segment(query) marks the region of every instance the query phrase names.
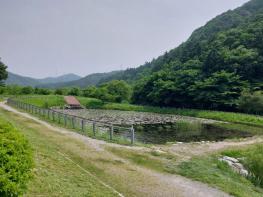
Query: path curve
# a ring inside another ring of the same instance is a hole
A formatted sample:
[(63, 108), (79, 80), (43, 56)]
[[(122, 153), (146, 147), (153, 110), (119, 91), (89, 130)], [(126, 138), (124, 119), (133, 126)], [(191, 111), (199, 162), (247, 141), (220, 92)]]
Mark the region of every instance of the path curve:
[[(148, 178), (153, 181), (156, 186), (152, 187), (152, 186), (145, 185), (144, 187), (134, 188), (146, 194), (143, 196), (148, 196), (187, 197), (205, 197), (203, 196), (210, 197), (228, 197), (231, 196), (215, 188), (213, 188), (203, 183), (191, 180), (187, 178), (177, 175), (164, 174), (147, 169), (137, 166), (136, 165), (136, 170), (138, 170), (143, 176)], [(63, 133), (64, 134), (75, 139), (80, 140), (85, 143), (92, 147), (97, 151), (105, 151), (104, 146), (105, 144), (113, 146), (125, 147), (121, 145), (112, 144), (99, 140), (93, 139), (71, 131), (66, 129), (54, 126), (31, 115), (17, 110), (9, 106), (5, 102), (1, 102), (0, 107), (6, 110), (22, 116), (25, 118), (33, 120), (38, 123), (42, 125), (55, 132)], [(141, 149), (141, 147), (133, 147), (134, 149), (138, 148)]]

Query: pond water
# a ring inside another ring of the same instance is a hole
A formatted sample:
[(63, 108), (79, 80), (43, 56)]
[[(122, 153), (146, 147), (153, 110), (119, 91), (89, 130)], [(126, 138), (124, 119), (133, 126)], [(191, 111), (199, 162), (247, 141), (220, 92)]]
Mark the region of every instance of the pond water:
[[(135, 126), (135, 139), (136, 141), (148, 144), (164, 144), (168, 142), (189, 142), (210, 141), (222, 141), (226, 139), (252, 137), (252, 135), (248, 132), (243, 132), (232, 130), (224, 129), (215, 125), (209, 124), (196, 123), (178, 122), (179, 123), (161, 124), (143, 125), (139, 125)], [(131, 134), (128, 132), (116, 132), (121, 136), (129, 138)]]

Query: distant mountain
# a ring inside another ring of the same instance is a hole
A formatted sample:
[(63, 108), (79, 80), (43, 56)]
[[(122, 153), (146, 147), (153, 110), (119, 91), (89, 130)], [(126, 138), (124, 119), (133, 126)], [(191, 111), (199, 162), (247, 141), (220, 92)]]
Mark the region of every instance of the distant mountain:
[(12, 85), (29, 86), (35, 87), (38, 86), (42, 86), (43, 84), (52, 83), (57, 83), (68, 82), (80, 79), (81, 77), (77, 75), (73, 74), (68, 74), (56, 77), (51, 77), (40, 79), (39, 79), (28, 77), (23, 76), (9, 72), (8, 75), (8, 79), (4, 82), (8, 85)]
[[(207, 46), (212, 43), (213, 40), (222, 33), (233, 30), (234, 31), (239, 27), (240, 29), (244, 28), (250, 24), (255, 23), (255, 20), (260, 20), (260, 18), (263, 14), (263, 0), (252, 0), (240, 7), (234, 10), (230, 10), (218, 16), (211, 20), (205, 25), (195, 30), (187, 41), (183, 43), (177, 47), (154, 59), (150, 62), (146, 62), (145, 64), (140, 66), (136, 68), (132, 68), (121, 72), (117, 72), (113, 75), (109, 76), (109, 78), (104, 78), (103, 83), (114, 79), (125, 80), (131, 83), (143, 78), (163, 69), (166, 65), (170, 64), (175, 61), (180, 61), (183, 63), (188, 61), (192, 59), (198, 59), (203, 62), (205, 58), (209, 52)], [(259, 40), (254, 43), (261, 43), (261, 40)], [(247, 43), (243, 43), (244, 46)], [(258, 50), (257, 47), (253, 47)]]
[(64, 75), (56, 77), (49, 77), (42, 79), (37, 80), (42, 84), (58, 83), (61, 83), (73, 81), (81, 79), (81, 77), (75, 74), (68, 74)]
[(41, 84), (40, 81), (39, 81), (36, 79), (28, 77), (26, 77), (19, 75), (9, 72), (8, 75), (8, 77), (6, 81), (4, 82), (8, 85), (12, 85), (29, 86), (33, 86), (33, 87), (37, 86)]
[(87, 76), (80, 79), (68, 82), (55, 83), (45, 84), (40, 85), (40, 87), (50, 88), (54, 88), (71, 87), (79, 87), (84, 88), (88, 86), (95, 85), (97, 85), (101, 83), (104, 79), (109, 78), (117, 73), (122, 72), (120, 71), (112, 71), (114, 72), (104, 73), (99, 73), (91, 74)]

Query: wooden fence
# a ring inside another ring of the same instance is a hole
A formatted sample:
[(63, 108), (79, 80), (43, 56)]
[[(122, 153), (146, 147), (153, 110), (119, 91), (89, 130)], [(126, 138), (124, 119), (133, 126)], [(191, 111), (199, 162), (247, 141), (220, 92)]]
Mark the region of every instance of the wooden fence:
[(98, 128), (106, 130), (104, 129), (106, 129), (109, 134), (109, 140), (113, 140), (114, 138), (114, 132), (115, 130), (120, 131), (129, 131), (131, 144), (134, 144), (135, 138), (135, 131), (133, 125), (127, 126), (122, 126), (106, 123), (108, 122), (97, 121), (77, 116), (76, 116), (61, 112), (51, 109), (47, 109), (43, 108), (30, 104), (11, 98), (7, 98), (7, 104), (14, 107), (24, 110), (32, 114), (41, 116), (41, 117), (59, 124), (63, 124), (65, 127), (69, 127), (75, 130), (81, 131), (81, 134), (88, 135), (87, 131), (91, 129), (93, 137), (96, 137), (97, 132), (99, 132)]

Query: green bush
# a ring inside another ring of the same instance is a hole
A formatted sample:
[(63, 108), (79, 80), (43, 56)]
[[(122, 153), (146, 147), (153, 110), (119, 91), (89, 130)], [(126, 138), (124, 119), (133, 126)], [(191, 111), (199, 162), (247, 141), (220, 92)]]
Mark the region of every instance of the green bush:
[(86, 108), (91, 108), (92, 109), (93, 108), (98, 109), (103, 107), (104, 103), (104, 102), (98, 99), (91, 99), (90, 101), (86, 102)]
[(31, 176), (31, 170), (33, 166), (33, 161), (32, 152), (30, 147), (26, 139), (10, 124), (5, 122), (4, 120), (0, 119), (0, 179), (0, 196), (18, 196), (22, 194), (26, 190), (26, 186)]
[(251, 94), (247, 92), (245, 93), (243, 93), (239, 100), (239, 104), (238, 106), (239, 110), (240, 110), (247, 113), (259, 114), (263, 114), (263, 96), (262, 92), (255, 92), (252, 94)]

